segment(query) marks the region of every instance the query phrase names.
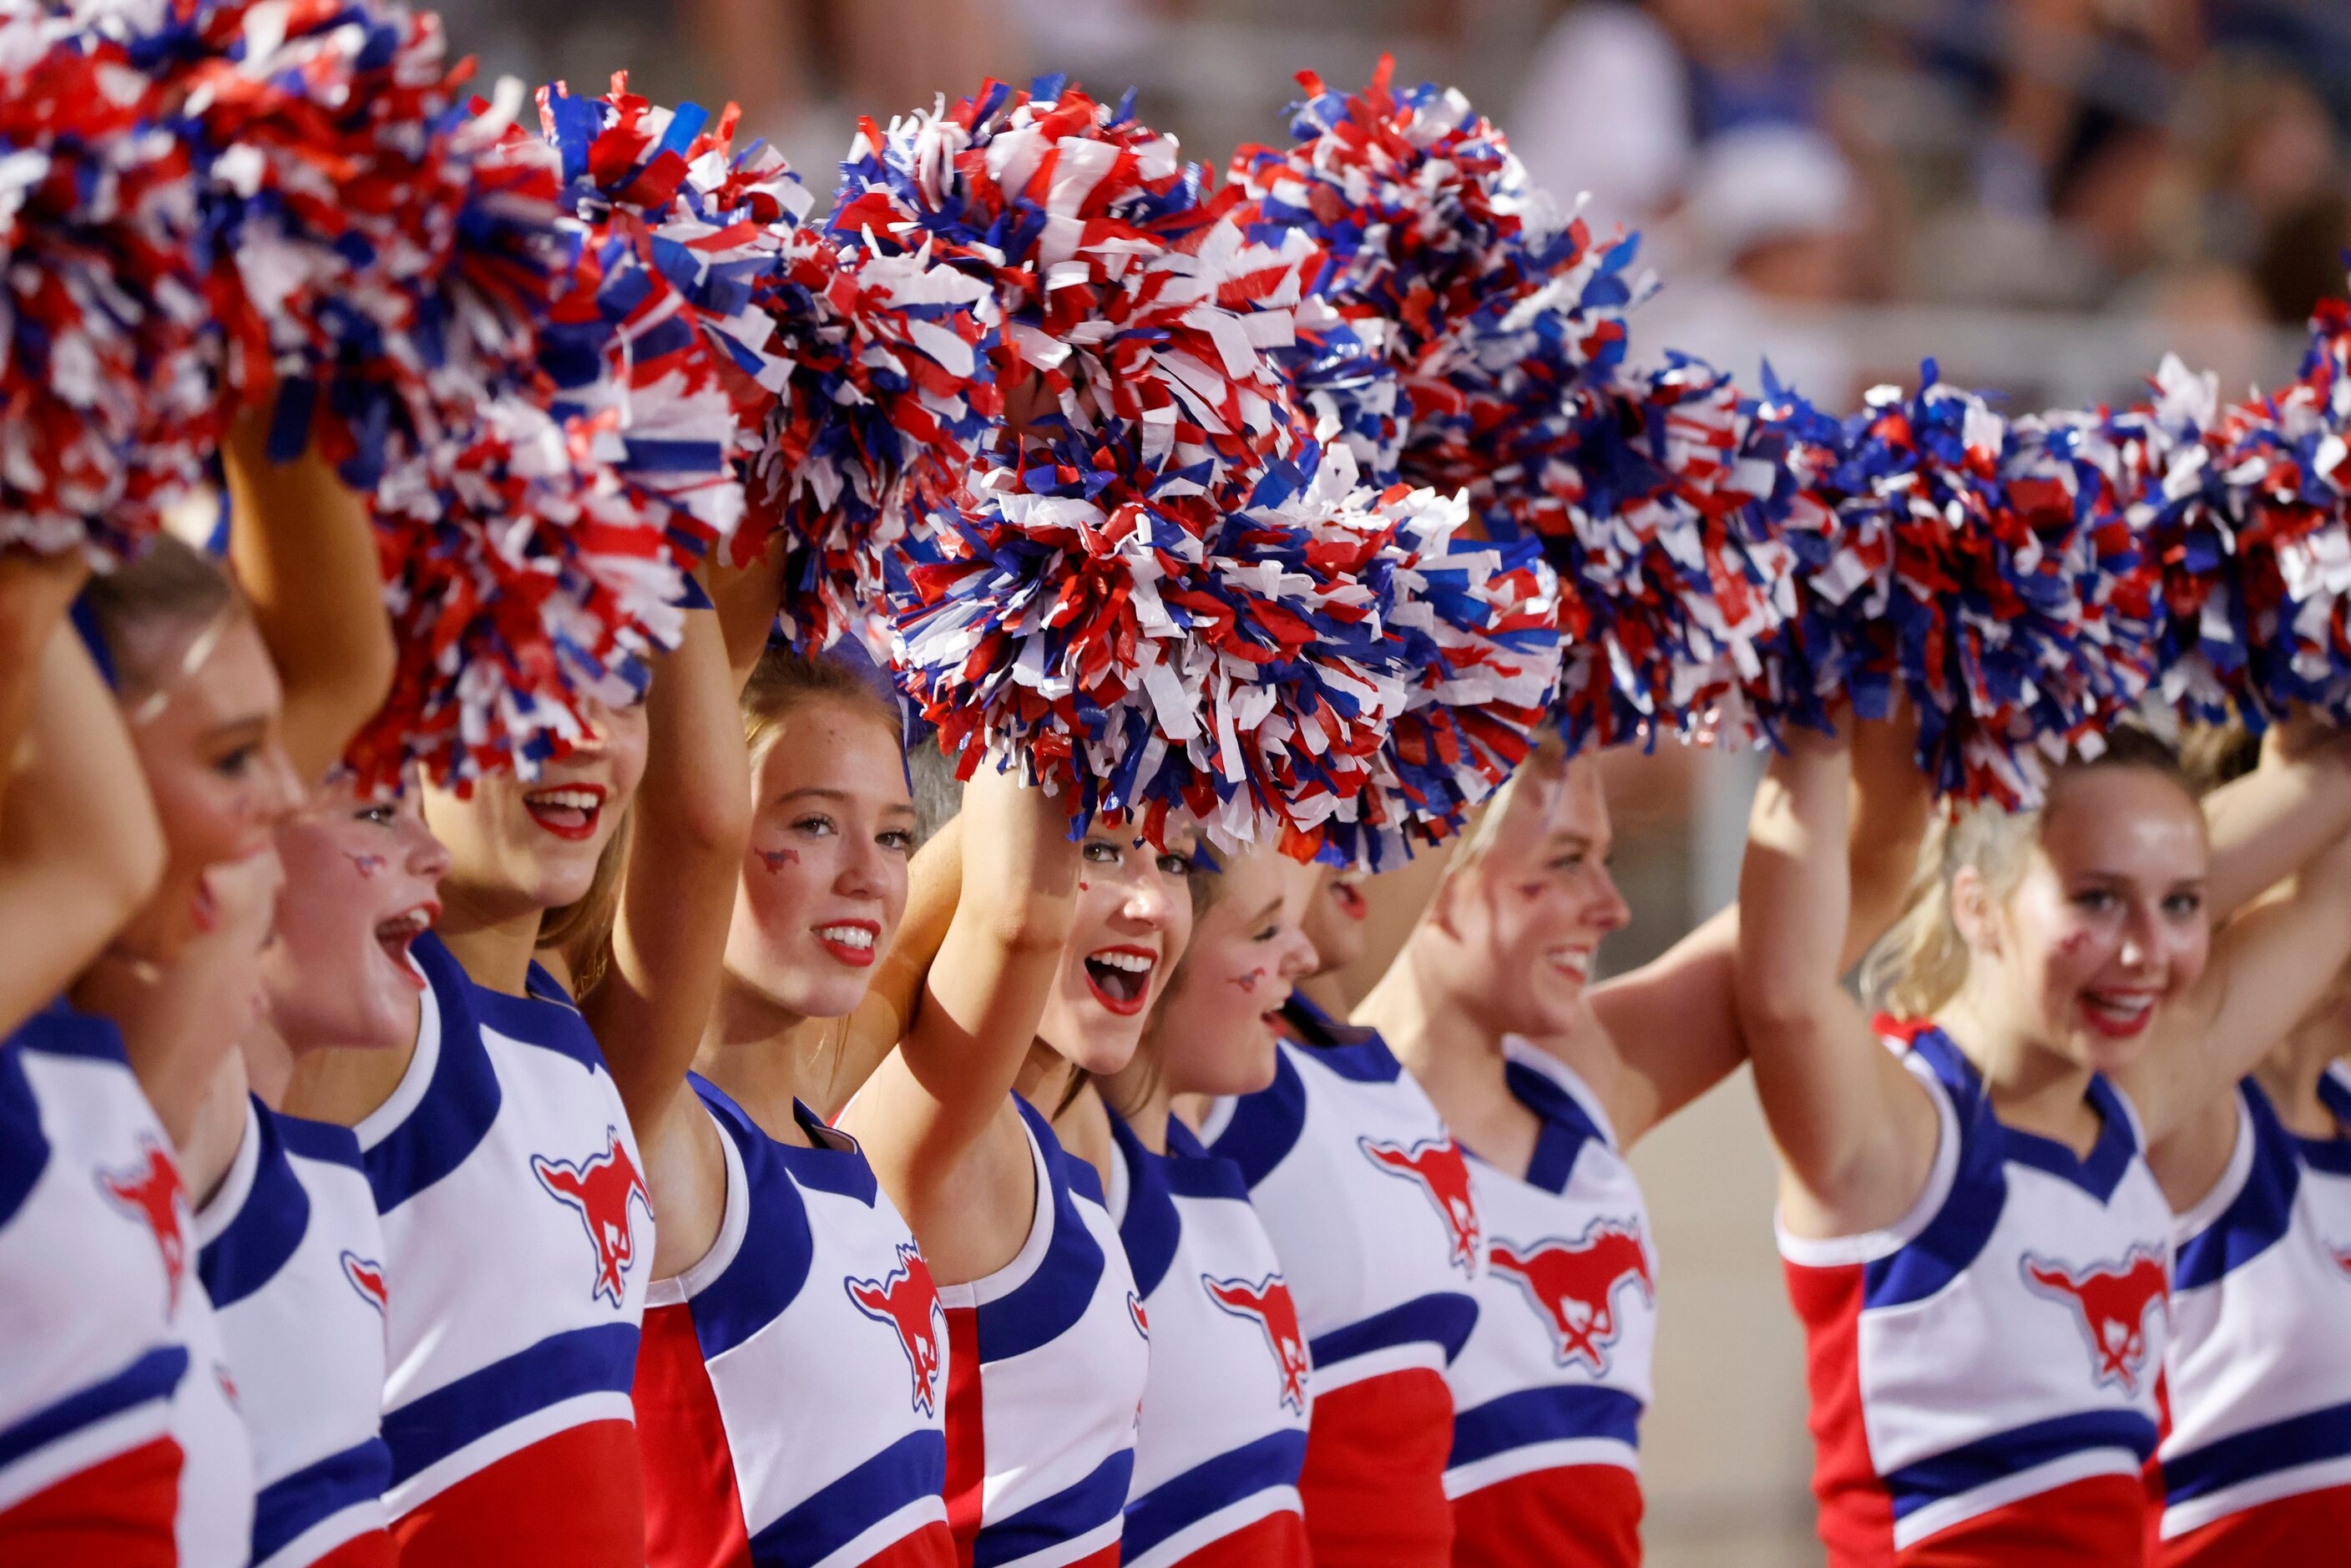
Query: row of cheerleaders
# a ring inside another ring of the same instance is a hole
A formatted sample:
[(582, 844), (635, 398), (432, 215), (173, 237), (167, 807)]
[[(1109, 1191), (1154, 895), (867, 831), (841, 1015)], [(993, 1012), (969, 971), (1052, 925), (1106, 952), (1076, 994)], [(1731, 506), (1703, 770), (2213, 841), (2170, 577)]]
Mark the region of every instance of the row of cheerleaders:
[[(1635, 255), (1532, 191), (1497, 129), (1448, 90), (1307, 87), (1287, 145), (1242, 148), (1221, 181), (1118, 106), (1051, 78), (857, 128), (831, 214), (727, 115), (567, 89), (474, 99), (434, 16), (385, 0), (0, 0), (0, 632), (20, 652), (0, 674), (0, 1562), (131, 1564), (1344, 1568), (1638, 1562), (1637, 1450), (1661, 1279), (1628, 1147), (1748, 1061), (1782, 1159), (1781, 1245), (1807, 1340), (1823, 1535), (1837, 1565), (2330, 1563), (2351, 1542), (2351, 1078), (2335, 978), (2351, 952), (2351, 308), (2323, 310), (2296, 378), (2240, 402), (2169, 361), (2142, 406), (2012, 417), (1934, 377), (1845, 417), (1631, 343)], [(1663, 737), (1768, 748), (1739, 904), (1634, 974), (1593, 981), (1594, 949), (1623, 920), (1593, 752)], [(1396, 963), (1344, 1022), (1296, 990), (1361, 945), (1362, 873), (1450, 856)], [(918, 853), (903, 706), (934, 732), (964, 807)], [(2262, 737), (2199, 795), (2149, 733), (2186, 723)], [(220, 488), (225, 566), (162, 526)], [(1838, 982), (1872, 945), (1873, 1019)]]

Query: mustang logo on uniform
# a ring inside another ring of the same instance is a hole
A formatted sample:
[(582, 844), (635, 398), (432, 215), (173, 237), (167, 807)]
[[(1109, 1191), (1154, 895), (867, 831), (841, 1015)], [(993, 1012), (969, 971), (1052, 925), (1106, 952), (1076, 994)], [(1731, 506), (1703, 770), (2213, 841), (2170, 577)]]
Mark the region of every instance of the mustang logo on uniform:
[(913, 1407), (926, 1416), (937, 1414), (943, 1361), (935, 1320), (944, 1325), (944, 1312), (933, 1277), (916, 1246), (907, 1242), (895, 1247), (900, 1265), (880, 1281), (848, 1278), (843, 1281), (849, 1298), (862, 1314), (893, 1327), (908, 1360), (913, 1377)]
[(642, 1205), (650, 1219), (653, 1211), (648, 1190), (613, 1127), (609, 1126), (606, 1150), (577, 1165), (534, 1154), (531, 1166), (548, 1193), (578, 1212), (596, 1253), (596, 1270), (590, 1293), (618, 1309), (622, 1304), (626, 1274), (635, 1259), (631, 1205)]
[(1306, 1410), (1307, 1385), (1311, 1364), (1292, 1298), (1281, 1275), (1273, 1273), (1254, 1285), (1243, 1281), (1219, 1281), (1204, 1274), (1201, 1281), (1208, 1296), (1225, 1312), (1257, 1322), (1266, 1338), (1277, 1363), (1280, 1384), (1280, 1403), (1301, 1415)]
[(2029, 1290), (2072, 1306), (2093, 1353), (2095, 1382), (2099, 1385), (2117, 1385), (2135, 1394), (2149, 1357), (2144, 1321), (2151, 1308), (2167, 1311), (2168, 1274), (2161, 1259), (2143, 1249), (2133, 1249), (2119, 1266), (2099, 1264), (2079, 1270), (2028, 1254), (2020, 1262)]
[(1456, 1266), (1474, 1274), (1482, 1251), (1482, 1233), (1471, 1190), (1469, 1173), (1458, 1144), (1450, 1138), (1423, 1140), (1407, 1146), (1364, 1136), (1358, 1139), (1359, 1146), (1374, 1165), (1387, 1174), (1419, 1184), (1437, 1209), (1452, 1239), (1451, 1260)]
[(126, 1171), (99, 1170), (96, 1175), (99, 1189), (122, 1210), (149, 1226), (158, 1248), (167, 1281), (167, 1312), (175, 1312), (188, 1263), (186, 1234), (179, 1218), (185, 1196), (181, 1177), (172, 1160), (152, 1137), (141, 1137), (141, 1158)]
[(381, 1265), (347, 1250), (340, 1252), (340, 1261), (345, 1277), (361, 1297), (381, 1313), (388, 1312), (388, 1289)]
[(1614, 1298), (1619, 1286), (1636, 1283), (1645, 1300), (1654, 1303), (1654, 1282), (1637, 1221), (1597, 1219), (1573, 1242), (1550, 1238), (1527, 1246), (1498, 1239), (1489, 1252), (1489, 1267), (1516, 1283), (1553, 1333), (1555, 1358), (1562, 1367), (1581, 1357), (1594, 1374), (1604, 1374), (1620, 1326), (1614, 1315)]

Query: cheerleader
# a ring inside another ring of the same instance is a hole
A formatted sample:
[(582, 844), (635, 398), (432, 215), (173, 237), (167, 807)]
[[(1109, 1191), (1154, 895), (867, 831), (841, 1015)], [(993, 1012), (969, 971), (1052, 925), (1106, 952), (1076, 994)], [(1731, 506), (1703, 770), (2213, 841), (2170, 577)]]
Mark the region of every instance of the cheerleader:
[[(1456, 1409), (1446, 1485), (1456, 1512), (1455, 1563), (1516, 1563), (1531, 1551), (1577, 1563), (1633, 1564), (1640, 1560), (1637, 1426), (1648, 1403), (1656, 1309), (1656, 1260), (1639, 1184), (1625, 1156), (1634, 1142), (1728, 1075), (1743, 1059), (1730, 984), (1732, 924), (1726, 912), (1647, 966), (1599, 986), (1589, 981), (1600, 944), (1629, 914), (1606, 868), (1613, 830), (1596, 764), (1546, 750), (1510, 780), (1465, 841), (1402, 954), (1361, 1007), (1465, 1143), (1487, 1249), (1477, 1326), (1447, 1371)], [(1863, 889), (1855, 952), (1883, 926), (1898, 901), (1924, 816), (1923, 779), (1907, 768), (1864, 791), (1867, 821), (1852, 848)]]
[(965, 811), (925, 848), (916, 879), (901, 946), (937, 955), (924, 969), (919, 1006), (887, 998), (888, 1009), (914, 1021), (841, 1115), (913, 1230), (938, 1290), (946, 1325), (946, 1509), (958, 1554), (981, 1563), (1107, 1568), (1117, 1562), (1148, 1361), (1146, 1317), (1104, 1198), (1098, 1166), (1062, 1147), (1050, 1110), (1108, 1149), (1107, 1120), (1081, 1073), (1113, 1073), (1132, 1058), (1146, 1016), (1189, 931), (1184, 862), (1104, 822), (1071, 842), (1065, 804), (985, 766), (965, 793)]
[[(2351, 852), (2330, 841), (2351, 824), (2351, 773), (2333, 750), (2288, 758), (2211, 800), (2211, 830), (2164, 757), (2138, 736), (2116, 733), (2099, 759), (2062, 768), (2035, 813), (1967, 812), (1943, 836), (1938, 870), (1873, 966), (1872, 990), (1888, 1009), (1874, 1027), (1836, 983), (1849, 876), (1823, 849), (1844, 836), (1853, 741), (1797, 732), (1758, 794), (1741, 888), (1737, 988), (1758, 1088), (1782, 1157), (1780, 1235), (1793, 1300), (1807, 1332), (1822, 1531), (1833, 1563), (2123, 1563), (2144, 1560), (2149, 1511), (2138, 1470), (2156, 1448), (2172, 1215), (2147, 1162), (2288, 1032), (2351, 950)], [(2214, 937), (2210, 921), (2300, 866), (2292, 892), (2249, 911)]]
[(1311, 1396), (1307, 1346), (1280, 1262), (1236, 1166), (1208, 1155), (1171, 1107), (1192, 1097), (1252, 1092), (1272, 1081), (1280, 1012), (1294, 981), (1316, 967), (1300, 923), (1317, 873), (1261, 850), (1228, 856), (1222, 868), (1192, 873), (1193, 931), (1134, 1061), (1105, 1083), (1114, 1144), (1107, 1194), (1153, 1335), (1150, 1371), (1142, 1404), (1121, 1561), (1132, 1568), (1302, 1568), (1309, 1560), (1297, 1481), (1304, 1458)]
[[(2155, 1472), (2163, 1500), (2149, 1559), (2166, 1568), (2205, 1568), (2326, 1560), (2351, 1540), (2351, 1073), (2342, 1060), (2351, 1048), (2345, 977), (2341, 975), (2283, 1040), (2228, 1092), (2198, 1110), (2179, 1133), (2151, 1150), (2150, 1164), (2174, 1209), (2171, 1332), (2165, 1365), (2168, 1416)], [(2275, 754), (2287, 737), (2273, 729), (2267, 744)]]
[(1374, 1030), (1341, 1023), (1296, 993), (1281, 1009), (1282, 1040), (1269, 1088), (1213, 1103), (1199, 1128), (1209, 1152), (1237, 1165), (1283, 1268), (1313, 1368), (1313, 1409), (1299, 1486), (1312, 1560), (1325, 1568), (1433, 1567), (1450, 1561), (1454, 1523), (1443, 1485), (1454, 1410), (1443, 1372), (1466, 1341), (1478, 1314), (1473, 1285), (1483, 1267), (1484, 1237), (1463, 1155), (1430, 1102)]
[(697, 1072), (640, 1130), (650, 1188), (663, 1216), (633, 1394), (646, 1491), (649, 1559), (655, 1568), (733, 1563), (947, 1568), (955, 1562), (945, 1501), (947, 1330), (928, 1265), (858, 1145), (811, 1109), (840, 1088), (831, 1052), (795, 1050), (800, 1024), (848, 1017), (904, 914), (914, 826), (894, 703), (842, 665), (776, 648), (760, 656), (741, 698), (755, 810), (738, 874), (718, 1001), (704, 1031)]
[[(587, 727), (573, 750), (527, 780), (501, 773), (459, 791), (424, 787), (423, 820), (449, 852), (438, 923), (409, 947), (425, 983), (414, 1040), (390, 1053), (340, 1052), (306, 1077), (305, 1103), (352, 1127), (383, 1227), (389, 1368), (383, 1404), (393, 1537), (406, 1563), (642, 1564), (645, 1522), (630, 1400), (645, 1286), (655, 1267), (653, 1214), (632, 1125), (653, 1121), (682, 1082), (712, 1001), (748, 807), (733, 686), (713, 613), (688, 610), (679, 647), (659, 662), (647, 703), (619, 708), (586, 702)], [(609, 956), (574, 1001), (563, 980), (534, 958), (610, 920)], [(611, 903), (624, 845), (633, 871)]]
[(200, 1294), (186, 1282), (187, 1238), (167, 1143), (128, 1065), (120, 1036), (109, 1021), (77, 1009), (57, 994), (144, 904), (162, 874), (165, 850), (120, 716), (78, 637), (59, 618), (79, 573), (0, 560), (0, 625), (23, 660), (0, 670), (8, 768), (0, 768), (0, 917), (5, 921), (11, 1032), (0, 1048), (0, 1336), (17, 1352), (0, 1361), (0, 1560), (23, 1563), (99, 1561), (146, 1568), (178, 1563), (186, 1407), (172, 1397), (189, 1378), (208, 1378)]

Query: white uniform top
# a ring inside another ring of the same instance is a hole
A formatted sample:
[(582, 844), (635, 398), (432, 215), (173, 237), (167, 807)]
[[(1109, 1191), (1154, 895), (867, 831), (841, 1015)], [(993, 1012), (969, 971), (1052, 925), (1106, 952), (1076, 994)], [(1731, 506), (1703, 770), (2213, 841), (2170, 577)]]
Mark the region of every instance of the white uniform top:
[(2157, 1396), (2166, 1340), (2170, 1212), (2143, 1157), (2137, 1114), (2111, 1083), (2094, 1078), (2088, 1092), (2104, 1129), (2086, 1159), (2058, 1143), (2001, 1123), (1977, 1071), (1950, 1040), (1930, 1025), (1879, 1026), (1933, 1100), (1941, 1130), (1928, 1185), (1909, 1214), (1885, 1231), (1824, 1241), (1780, 1233), (1780, 1246), (1813, 1364), (1813, 1418), (1823, 1536), (1837, 1552), (1899, 1549), (1996, 1509), (2010, 1509), (2020, 1528), (2066, 1538), (2066, 1519), (2029, 1520), (2032, 1500), (2070, 1482), (2098, 1476), (2135, 1477), (2157, 1444)]
[[(628, 1423), (638, 1335), (655, 1232), (629, 1120), (591, 1033), (552, 977), (534, 964), (528, 998), (478, 988), (431, 932), (411, 947), (427, 983), (414, 1057), (392, 1097), (355, 1129), (382, 1225), (392, 1292), (383, 1429), (393, 1464), (388, 1504), (395, 1519), (452, 1486), (548, 1439), (596, 1422)], [(478, 1500), (510, 1517), (562, 1508), (562, 1500), (529, 1493)], [(635, 1466), (634, 1434), (621, 1426), (608, 1458), (616, 1469)]]
[(635, 1393), (653, 1568), (730, 1563), (808, 1568), (845, 1568), (885, 1559), (893, 1565), (953, 1563), (945, 1504), (947, 1333), (935, 1287), (908, 1228), (854, 1142), (799, 1106), (799, 1122), (817, 1146), (803, 1147), (773, 1139), (723, 1092), (697, 1077), (690, 1080), (719, 1133), (726, 1167), (726, 1203), (718, 1238), (689, 1270), (650, 1286)]
[(381, 1229), (355, 1137), (349, 1129), (278, 1114), (253, 1099), (235, 1158), (219, 1190), (197, 1215), (200, 1273), (215, 1310), (252, 1438), (257, 1488), (251, 1551), (255, 1568), (301, 1568), (360, 1537), (385, 1530), (390, 1457), (380, 1430), (385, 1365), (385, 1286)]
[(1311, 1369), (1303, 1332), (1270, 1240), (1255, 1214), (1238, 1168), (1205, 1152), (1186, 1127), (1170, 1118), (1166, 1155), (1149, 1151), (1123, 1120), (1112, 1118), (1116, 1151), (1108, 1200), (1152, 1329), (1150, 1376), (1142, 1406), (1122, 1561), (1129, 1568), (1219, 1563), (1219, 1546), (1248, 1533), (1250, 1544), (1233, 1554), (1247, 1563), (1306, 1563), (1305, 1534), (1297, 1482), (1304, 1460), (1311, 1401)]
[(1465, 1343), (1478, 1312), (1473, 1285), (1482, 1272), (1485, 1238), (1465, 1161), (1432, 1103), (1373, 1031), (1347, 1030), (1312, 1013), (1324, 1030), (1351, 1043), (1310, 1047), (1285, 1040), (1279, 1048), (1275, 1083), (1256, 1094), (1216, 1102), (1201, 1129), (1209, 1151), (1237, 1165), (1283, 1264), (1310, 1344), (1316, 1390), (1324, 1394), (1369, 1377), (1416, 1367), (1442, 1372)]
[[(246, 1563), (253, 1517), (253, 1458), (212, 1307), (197, 1277), (194, 1226), (167, 1138), (127, 1063), (115, 1026), (58, 1002), (26, 1023), (0, 1051), (0, 1513), (43, 1494), (56, 1515), (89, 1523), (93, 1553), (109, 1540), (104, 1528), (171, 1530), (185, 1568), (220, 1568)], [(166, 1441), (178, 1448), (177, 1492), (156, 1499), (172, 1516), (143, 1519), (99, 1466)]]
[[(2273, 1500), (2351, 1484), (2351, 1136), (2306, 1140), (2286, 1130), (2260, 1087), (2249, 1078), (2240, 1084), (2238, 1135), (2227, 1172), (2215, 1189), (2178, 1220), (2172, 1340), (2166, 1362), (2171, 1426), (2159, 1452), (2167, 1500), (2161, 1530), (2167, 1539)], [(2351, 1074), (2338, 1064), (2321, 1081), (2320, 1094), (2340, 1122), (2351, 1126)]]
[(1656, 1325), (1655, 1263), (1641, 1187), (1596, 1097), (1570, 1068), (1527, 1044), (1507, 1040), (1506, 1081), (1514, 1097), (1542, 1119), (1534, 1155), (1523, 1178), (1472, 1157), (1473, 1182), (1488, 1246), (1488, 1271), (1478, 1286), (1479, 1323), (1447, 1374), (1457, 1406), (1447, 1493), (1455, 1497), (1571, 1466), (1606, 1464), (1636, 1469), (1637, 1424), (1649, 1401)]
[(946, 1421), (947, 1514), (957, 1543), (975, 1568), (1115, 1566), (1132, 1471), (1136, 1417), (1149, 1372), (1147, 1332), (1139, 1297), (1092, 1166), (1063, 1151), (1044, 1117), (1015, 1095), (1036, 1163), (1036, 1207), (1029, 1234), (1014, 1260), (977, 1282), (939, 1286), (951, 1343)]

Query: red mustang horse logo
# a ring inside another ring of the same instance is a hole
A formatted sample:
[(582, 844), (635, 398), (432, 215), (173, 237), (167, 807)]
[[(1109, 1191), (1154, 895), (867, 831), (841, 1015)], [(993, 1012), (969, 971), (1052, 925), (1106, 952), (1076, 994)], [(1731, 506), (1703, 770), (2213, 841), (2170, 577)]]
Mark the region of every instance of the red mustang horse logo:
[(2020, 1265), (2029, 1290), (2072, 1306), (2093, 1353), (2095, 1380), (2098, 1385), (2118, 1385), (2135, 1394), (2149, 1359), (2145, 1321), (2151, 1308), (2167, 1311), (2168, 1274), (2161, 1259), (2145, 1249), (2133, 1249), (2119, 1266), (2097, 1264), (2080, 1271), (2026, 1254)]
[(345, 1277), (360, 1297), (381, 1313), (388, 1312), (388, 1288), (381, 1264), (363, 1259), (348, 1250), (343, 1250), (340, 1259)]
[(1621, 1329), (1614, 1309), (1618, 1287), (1635, 1283), (1645, 1300), (1654, 1304), (1654, 1281), (1636, 1220), (1594, 1220), (1576, 1242), (1548, 1239), (1525, 1247), (1498, 1239), (1489, 1252), (1489, 1268), (1515, 1282), (1552, 1332), (1556, 1361), (1563, 1366), (1581, 1357), (1595, 1375), (1607, 1372), (1610, 1350)]
[(547, 1192), (579, 1213), (596, 1254), (596, 1271), (590, 1293), (617, 1309), (622, 1305), (626, 1275), (635, 1258), (631, 1205), (642, 1206), (650, 1219), (653, 1212), (648, 1190), (626, 1149), (618, 1141), (617, 1128), (608, 1127), (607, 1149), (577, 1165), (534, 1154), (530, 1165)]
[(126, 1171), (98, 1170), (97, 1178), (100, 1191), (120, 1208), (150, 1228), (159, 1251), (167, 1283), (167, 1313), (175, 1311), (188, 1264), (186, 1235), (180, 1216), (184, 1204), (184, 1189), (174, 1162), (152, 1137), (141, 1136), (140, 1158)]
[(1280, 1403), (1301, 1415), (1305, 1412), (1310, 1360), (1292, 1298), (1280, 1274), (1272, 1274), (1254, 1285), (1243, 1281), (1219, 1281), (1204, 1274), (1201, 1281), (1208, 1296), (1224, 1311), (1256, 1322), (1265, 1336), (1276, 1360), (1280, 1382)]
[(1449, 1137), (1419, 1141), (1408, 1146), (1365, 1137), (1357, 1140), (1366, 1157), (1384, 1173), (1417, 1183), (1433, 1204), (1451, 1238), (1451, 1261), (1466, 1271), (1475, 1271), (1482, 1249), (1482, 1232), (1471, 1189), (1469, 1171), (1458, 1145)]
[(945, 1325), (944, 1312), (933, 1277), (916, 1246), (902, 1242), (895, 1247), (899, 1265), (880, 1281), (849, 1278), (843, 1281), (849, 1298), (862, 1313), (893, 1329), (906, 1356), (913, 1377), (913, 1407), (926, 1416), (937, 1414), (942, 1370), (941, 1333)]

